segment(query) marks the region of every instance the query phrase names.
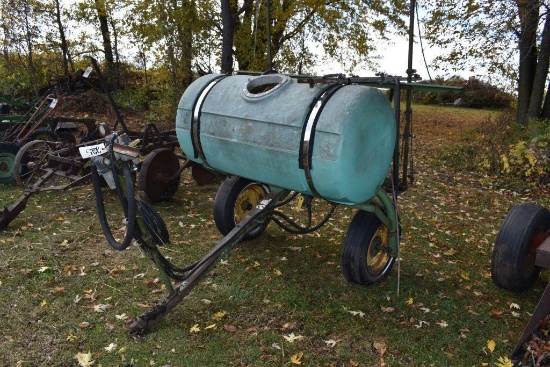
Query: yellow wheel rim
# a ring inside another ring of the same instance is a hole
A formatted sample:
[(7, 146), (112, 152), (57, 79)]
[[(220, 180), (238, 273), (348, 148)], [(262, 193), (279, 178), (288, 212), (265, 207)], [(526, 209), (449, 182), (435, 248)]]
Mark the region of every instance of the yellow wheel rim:
[(236, 224), (242, 221), (251, 210), (255, 208), (258, 203), (266, 196), (267, 192), (264, 186), (256, 183), (253, 183), (246, 186), (241, 192), (237, 198), (235, 205), (235, 222)]
[(390, 260), (387, 252), (388, 240), (388, 229), (384, 225), (380, 225), (373, 236), (369, 245), (367, 252), (367, 268), (370, 273), (375, 274), (383, 270)]

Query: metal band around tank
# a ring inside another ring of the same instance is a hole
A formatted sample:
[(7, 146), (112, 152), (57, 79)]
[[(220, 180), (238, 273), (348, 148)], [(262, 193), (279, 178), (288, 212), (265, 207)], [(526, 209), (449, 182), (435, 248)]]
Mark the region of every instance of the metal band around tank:
[(202, 91), (197, 98), (193, 107), (193, 112), (190, 131), (191, 133), (191, 140), (194, 152), (194, 158), (198, 158), (200, 157), (205, 165), (208, 164), (201, 145), (200, 138), (200, 120), (201, 110), (206, 97), (215, 85), (224, 78), (227, 76), (223, 75), (215, 79), (210, 82)]
[(316, 190), (311, 176), (313, 147), (316, 127), (319, 117), (325, 105), (332, 95), (338, 90), (344, 86), (340, 84), (336, 84), (329, 87), (322, 92), (313, 102), (308, 115), (302, 132), (302, 136), (300, 144), (299, 159), (299, 168), (304, 170), (306, 180), (310, 189), (313, 194), (319, 194)]

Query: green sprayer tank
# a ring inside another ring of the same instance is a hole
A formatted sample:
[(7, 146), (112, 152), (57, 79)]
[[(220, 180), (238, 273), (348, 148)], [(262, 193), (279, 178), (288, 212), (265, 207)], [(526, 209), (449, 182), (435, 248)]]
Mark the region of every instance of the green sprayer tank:
[(393, 110), (387, 97), (376, 89), (360, 85), (322, 84), (310, 85), (284, 75), (272, 74), (257, 76), (236, 75), (228, 76), (209, 74), (198, 79), (187, 88), (179, 103), (176, 120), (177, 136), (183, 152), (190, 159), (212, 169), (270, 185), (348, 205), (364, 203), (372, 198), (388, 173), (396, 141), (396, 126)]

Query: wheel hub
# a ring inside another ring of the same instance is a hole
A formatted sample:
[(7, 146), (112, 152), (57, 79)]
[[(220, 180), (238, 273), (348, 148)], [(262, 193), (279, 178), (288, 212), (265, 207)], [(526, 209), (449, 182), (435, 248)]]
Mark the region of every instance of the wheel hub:
[(262, 186), (258, 184), (251, 184), (244, 188), (240, 195), (238, 196), (237, 201), (235, 207), (235, 223), (238, 223), (243, 220), (250, 211), (262, 200), (266, 193)]
[(380, 226), (375, 233), (367, 251), (367, 268), (371, 270), (372, 273), (376, 273), (380, 271), (385, 267), (389, 260), (389, 256), (386, 251), (387, 245), (387, 238), (388, 232), (386, 226)]

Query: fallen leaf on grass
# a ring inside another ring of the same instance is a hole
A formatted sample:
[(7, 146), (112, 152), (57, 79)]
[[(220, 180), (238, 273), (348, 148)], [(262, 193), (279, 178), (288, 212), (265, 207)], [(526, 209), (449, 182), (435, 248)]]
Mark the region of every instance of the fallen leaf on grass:
[(127, 315), (124, 313), (120, 315), (115, 315), (116, 319), (119, 320), (124, 320), (128, 319), (128, 315)]
[(38, 272), (42, 273), (51, 268), (47, 267), (49, 266), (42, 266), (44, 267), (40, 267), (38, 270)]
[(438, 325), (442, 328), (444, 328), (448, 327), (448, 325), (446, 321), (442, 320), (442, 321), (435, 323)]
[(200, 327), (199, 329), (198, 324), (193, 325), (190, 329), (189, 332), (194, 333), (200, 332)]
[(109, 346), (105, 347), (104, 346), (104, 350), (108, 352), (112, 352), (117, 348), (117, 344), (113, 343), (110, 343)]
[(290, 330), (294, 328), (295, 327), (295, 323), (291, 322), (288, 322), (284, 324), (280, 329), (282, 331)]
[(422, 328), (424, 326), (428, 327), (430, 326), (429, 322), (421, 320), (419, 320), (419, 323), (415, 325), (413, 325), (417, 328)]
[(444, 252), (443, 251), (443, 255), (447, 256), (451, 256), (457, 253), (456, 252), (454, 249), (450, 249), (448, 250)]
[(293, 333), (292, 333), (287, 336), (283, 336), (289, 343), (293, 343), (294, 341), (303, 339), (304, 337), (300, 335), (296, 335)]
[(239, 329), (235, 326), (231, 325), (224, 325), (224, 329), (229, 332), (235, 332)]
[(216, 313), (213, 316), (214, 318), (219, 319), (223, 318), (226, 314), (226, 312), (224, 311), (220, 311)]
[(347, 311), (354, 316), (358, 316), (363, 317), (365, 316), (365, 313), (361, 311)]
[(282, 272), (280, 270), (276, 269), (275, 268), (274, 273), (276, 276), (281, 276), (282, 274)]
[(303, 352), (300, 352), (291, 356), (291, 363), (299, 365), (301, 365), (302, 362), (301, 361), (303, 357)]
[(75, 335), (71, 333), (69, 333), (66, 339), (68, 341), (72, 343), (75, 343), (73, 342), (77, 341), (78, 337)]
[(390, 313), (394, 311), (395, 309), (392, 307), (385, 307), (381, 306), (382, 313), (383, 312)]
[(206, 325), (205, 330), (211, 329), (215, 330), (217, 329), (217, 325), (216, 324), (212, 324), (207, 326)]
[(382, 357), (384, 354), (387, 348), (386, 344), (383, 342), (375, 342), (374, 341), (373, 346), (376, 351), (378, 356)]
[(325, 340), (324, 343), (327, 344), (328, 347), (332, 348), (336, 346), (339, 341), (336, 341), (332, 339), (328, 340)]
[(105, 312), (111, 308), (113, 306), (109, 304), (98, 304), (93, 306), (95, 312), (97, 312), (101, 313)]
[(491, 354), (494, 350), (496, 345), (495, 341), (491, 340), (487, 340), (487, 347)]
[(499, 357), (499, 359), (497, 361), (496, 367), (513, 367), (514, 365), (509, 358), (505, 356), (506, 357)]
[(73, 357), (76, 358), (78, 362), (81, 367), (88, 367), (94, 364), (94, 361), (92, 360), (92, 356), (90, 352), (86, 353), (81, 353), (79, 352)]

